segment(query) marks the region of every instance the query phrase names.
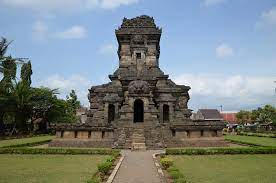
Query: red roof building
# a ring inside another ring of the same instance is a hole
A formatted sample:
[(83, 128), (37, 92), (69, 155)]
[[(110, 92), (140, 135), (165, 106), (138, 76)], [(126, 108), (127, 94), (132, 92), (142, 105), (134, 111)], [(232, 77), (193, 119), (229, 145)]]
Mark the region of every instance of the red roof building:
[(232, 124), (237, 124), (238, 123), (237, 120), (236, 116), (237, 112), (221, 112), (221, 114), (224, 120)]

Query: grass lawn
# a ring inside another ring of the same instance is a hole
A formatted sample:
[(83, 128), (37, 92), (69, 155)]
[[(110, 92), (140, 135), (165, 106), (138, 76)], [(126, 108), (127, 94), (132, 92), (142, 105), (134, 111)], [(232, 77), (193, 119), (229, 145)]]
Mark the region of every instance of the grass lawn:
[(270, 183), (275, 182), (276, 178), (276, 154), (271, 155), (216, 155), (202, 156), (204, 155), (196, 156), (169, 156), (174, 160), (174, 164), (184, 175), (187, 180), (192, 183), (257, 183)]
[(276, 146), (276, 138), (262, 137), (248, 136), (232, 135), (226, 135), (225, 137), (226, 141), (227, 139), (240, 141), (241, 142), (253, 143), (258, 145), (267, 146)]
[(5, 146), (18, 145), (28, 143), (40, 142), (41, 141), (50, 140), (56, 137), (54, 136), (49, 136), (51, 135), (47, 136), (49, 135), (45, 136), (32, 137), (28, 138), (16, 139), (5, 140), (1, 140), (0, 143), (0, 148)]
[(86, 182), (97, 170), (97, 165), (104, 160), (108, 156), (94, 155), (0, 155), (0, 182), (3, 183), (79, 183)]

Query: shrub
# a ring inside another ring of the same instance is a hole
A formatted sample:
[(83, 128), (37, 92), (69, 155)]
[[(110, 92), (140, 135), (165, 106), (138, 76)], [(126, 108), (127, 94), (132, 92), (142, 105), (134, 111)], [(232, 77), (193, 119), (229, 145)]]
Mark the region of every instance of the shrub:
[(72, 155), (79, 154), (88, 154), (93, 155), (91, 154), (108, 155), (120, 154), (118, 150), (106, 149), (74, 149), (56, 148), (0, 148), (0, 154), (68, 154)]
[(87, 183), (101, 183), (102, 182), (100, 178), (101, 177), (95, 176), (94, 177), (86, 182)]
[(106, 175), (107, 175), (112, 166), (112, 162), (111, 162), (106, 161), (98, 165), (98, 170), (101, 174)]
[(176, 149), (166, 149), (166, 154), (169, 155), (204, 155), (223, 154), (276, 154), (276, 147), (251, 147), (233, 148), (229, 148), (225, 147), (227, 148), (202, 148), (184, 149), (180, 149), (182, 148)]
[(171, 158), (165, 157), (163, 158), (161, 158), (160, 162), (163, 168), (166, 169), (167, 169), (173, 165), (173, 160)]
[(112, 162), (111, 163), (115, 160), (115, 157), (113, 156), (109, 156), (111, 157), (108, 157), (106, 161), (108, 162)]

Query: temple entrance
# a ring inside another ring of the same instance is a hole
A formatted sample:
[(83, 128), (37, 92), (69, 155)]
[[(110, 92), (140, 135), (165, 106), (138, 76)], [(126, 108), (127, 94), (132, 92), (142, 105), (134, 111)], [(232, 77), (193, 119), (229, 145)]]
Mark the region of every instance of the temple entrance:
[(115, 106), (113, 104), (109, 104), (108, 107), (108, 123), (112, 123), (110, 122), (114, 121), (115, 117)]
[(163, 107), (163, 120), (164, 122), (168, 122), (169, 120), (169, 105), (164, 104)]
[(142, 100), (138, 99), (136, 101), (135, 99), (134, 106), (134, 123), (139, 122), (143, 122), (144, 120), (144, 104)]

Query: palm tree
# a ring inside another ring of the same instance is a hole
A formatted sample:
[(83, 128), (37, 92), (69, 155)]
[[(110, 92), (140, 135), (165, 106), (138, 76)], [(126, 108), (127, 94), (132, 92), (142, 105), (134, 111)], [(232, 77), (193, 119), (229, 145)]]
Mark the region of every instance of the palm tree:
[(12, 42), (8, 42), (7, 39), (2, 37), (0, 41), (0, 71), (2, 74), (4, 69), (2, 65), (2, 64), (5, 59), (5, 56), (4, 56), (8, 48), (8, 47), (11, 43)]

